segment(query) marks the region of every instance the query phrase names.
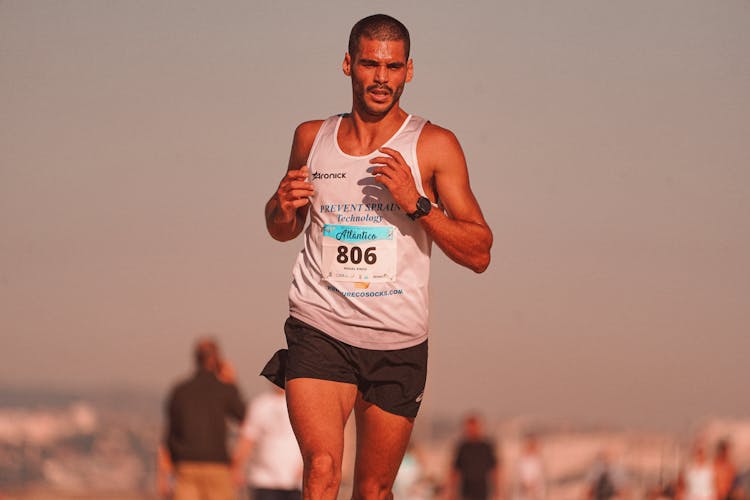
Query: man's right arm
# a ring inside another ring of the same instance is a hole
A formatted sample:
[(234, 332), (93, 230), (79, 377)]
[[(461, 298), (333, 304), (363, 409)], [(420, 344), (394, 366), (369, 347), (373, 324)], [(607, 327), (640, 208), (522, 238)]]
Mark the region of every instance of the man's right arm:
[(309, 170), (305, 164), (310, 153), (314, 140), (323, 121), (315, 120), (300, 124), (295, 131), (287, 172), (280, 182), (276, 191), (267, 203), (265, 209), (266, 224), (269, 234), (278, 241), (287, 241), (295, 238), (303, 230), (309, 209), (309, 198), (313, 193), (313, 185), (309, 181)]
[(253, 449), (253, 440), (251, 439), (243, 433), (240, 436), (236, 444), (232, 455), (231, 470), (234, 483), (238, 486), (243, 486), (246, 482), (246, 470), (248, 461)]
[(174, 472), (174, 466), (166, 446), (164, 443), (160, 443), (157, 450), (157, 489), (158, 495), (162, 498), (167, 498), (171, 496), (172, 490), (171, 480)]
[(167, 498), (171, 497), (172, 491), (172, 480), (174, 473), (174, 465), (168, 447), (169, 438), (174, 416), (175, 409), (174, 394), (174, 389), (168, 397), (164, 408), (166, 417), (161, 441), (157, 450), (157, 491), (160, 498)]

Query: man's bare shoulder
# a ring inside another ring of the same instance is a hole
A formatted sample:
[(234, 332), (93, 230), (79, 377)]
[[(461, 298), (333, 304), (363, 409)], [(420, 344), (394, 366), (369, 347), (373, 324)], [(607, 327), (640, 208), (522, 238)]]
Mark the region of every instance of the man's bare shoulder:
[(316, 136), (322, 125), (325, 120), (312, 120), (301, 123), (297, 126), (294, 133), (294, 137), (291, 150), (290, 160), (288, 166), (288, 170), (292, 170), (300, 168), (306, 162), (312, 148)]
[(313, 141), (325, 120), (309, 120), (301, 123), (296, 127), (294, 137), (296, 141), (300, 141), (303, 143), (307, 143), (312, 144)]
[(457, 138), (451, 130), (429, 122), (425, 124), (417, 144), (417, 153), (420, 158), (420, 165), (424, 159), (430, 168), (435, 168), (456, 162), (463, 163), (463, 151)]
[(419, 146), (430, 148), (460, 148), (459, 142), (454, 133), (450, 130), (435, 124), (431, 122), (427, 122), (424, 127), (419, 139)]

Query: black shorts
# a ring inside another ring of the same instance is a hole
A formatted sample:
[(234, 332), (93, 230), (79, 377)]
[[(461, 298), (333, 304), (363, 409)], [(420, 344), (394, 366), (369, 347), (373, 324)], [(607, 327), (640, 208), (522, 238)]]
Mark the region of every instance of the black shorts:
[(284, 326), (288, 348), (276, 352), (260, 374), (283, 389), (286, 380), (297, 378), (310, 378), (355, 384), (365, 400), (390, 413), (411, 418), (416, 417), (422, 400), (426, 380), (428, 345), (426, 340), (416, 346), (394, 350), (374, 350), (355, 347), (339, 341), (319, 330), (293, 317), (289, 317)]
[(285, 490), (261, 488), (250, 488), (250, 497), (254, 500), (302, 500), (301, 490)]

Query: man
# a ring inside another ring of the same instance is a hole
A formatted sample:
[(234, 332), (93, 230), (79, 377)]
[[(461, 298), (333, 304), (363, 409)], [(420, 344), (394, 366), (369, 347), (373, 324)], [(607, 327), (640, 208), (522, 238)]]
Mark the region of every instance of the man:
[(708, 458), (706, 450), (702, 442), (696, 442), (693, 448), (691, 460), (686, 465), (678, 476), (676, 493), (675, 498), (678, 500), (712, 500), (717, 498), (715, 475), (714, 469)]
[(196, 344), (194, 353), (196, 370), (193, 376), (175, 387), (168, 398), (166, 408), (167, 426), (164, 441), (160, 446), (158, 460), (158, 487), (160, 495), (167, 497), (172, 489), (170, 481), (174, 475), (173, 500), (235, 500), (236, 496), (229, 466), (230, 461), (226, 443), (227, 437), (226, 418), (239, 422), (245, 417), (245, 405), (234, 382), (235, 374), (230, 364), (222, 359), (216, 342), (211, 339), (201, 339)]
[[(246, 419), (243, 424), (240, 438), (235, 449), (233, 463), (235, 482), (241, 485), (248, 479), (252, 500), (301, 500), (302, 458), (289, 419), (284, 390), (274, 385), (274, 390), (263, 394), (254, 399), (249, 406)], [(248, 458), (250, 462), (248, 469)]]
[(351, 80), (353, 101), (351, 113), (300, 124), (295, 131), (287, 172), (266, 207), (267, 229), (273, 238), (288, 242), (302, 232), (309, 215), (303, 249), (295, 264), (289, 297), (291, 314), (285, 325), (288, 351), (278, 351), (262, 373), (286, 388), (290, 417), (304, 460), (303, 494), (305, 499), (334, 499), (340, 485), (344, 427), (353, 409), (357, 425), (353, 498), (388, 498), (424, 392), (427, 356), (429, 257), (433, 240), (451, 259), (479, 273), (489, 265), (492, 234), (471, 191), (465, 159), (457, 139), (450, 131), (407, 113), (399, 107), (400, 96), (413, 73), (408, 30), (397, 20), (385, 15), (374, 15), (357, 22), (351, 32), (342, 70)]
[(525, 437), (521, 454), (516, 464), (515, 485), (515, 500), (544, 500), (546, 497), (546, 480), (545, 469), (542, 456), (540, 452), (538, 439), (535, 435), (531, 434)]
[(463, 500), (485, 500), (491, 498), (501, 498), (501, 481), (500, 470), (494, 444), (485, 438), (479, 416), (472, 413), (464, 419), (464, 436), (456, 448), (454, 458), (449, 487), (449, 498), (459, 498)]
[(714, 475), (716, 486), (716, 495), (719, 500), (731, 500), (735, 497), (734, 492), (736, 488), (737, 470), (731, 455), (731, 449), (729, 441), (725, 439), (720, 439), (716, 446), (713, 466), (714, 468)]
[(627, 496), (627, 477), (624, 469), (612, 459), (612, 451), (604, 449), (596, 457), (585, 479), (587, 485), (586, 498), (593, 500), (609, 500)]

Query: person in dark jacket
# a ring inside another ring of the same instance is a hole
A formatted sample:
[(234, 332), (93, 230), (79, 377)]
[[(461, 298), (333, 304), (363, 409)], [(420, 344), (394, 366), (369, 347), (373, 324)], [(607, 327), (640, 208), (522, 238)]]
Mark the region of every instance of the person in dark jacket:
[(459, 498), (463, 500), (473, 500), (500, 499), (502, 493), (500, 469), (494, 443), (484, 436), (481, 419), (475, 414), (469, 414), (464, 421), (464, 435), (455, 450), (449, 490), (449, 498)]
[(209, 499), (214, 500), (232, 500), (236, 498), (230, 467), (230, 455), (227, 449), (227, 419), (240, 423), (245, 417), (246, 405), (235, 383), (235, 373), (230, 364), (221, 357), (216, 340), (206, 338), (197, 341), (194, 352), (196, 369), (193, 375), (175, 386), (168, 396), (166, 406), (166, 430), (159, 450), (158, 465), (158, 487), (160, 495), (165, 497), (173, 493), (173, 500)]

